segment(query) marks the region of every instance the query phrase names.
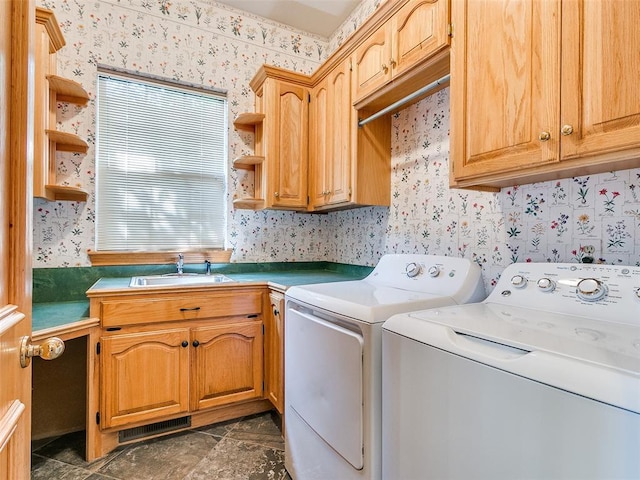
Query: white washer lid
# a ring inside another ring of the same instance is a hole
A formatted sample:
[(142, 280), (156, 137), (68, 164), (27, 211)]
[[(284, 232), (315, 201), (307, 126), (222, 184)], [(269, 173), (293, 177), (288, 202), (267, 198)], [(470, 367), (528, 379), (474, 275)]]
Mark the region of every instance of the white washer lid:
[(291, 287), (286, 293), (287, 298), (296, 300), (311, 306), (368, 323), (382, 323), (392, 315), (399, 313), (451, 305), (455, 305), (456, 301), (450, 297), (400, 289), (387, 286), (377, 285), (365, 279), (363, 280), (315, 284)]
[(536, 310), (485, 302), (486, 303), (454, 306), (393, 316), (384, 325), (384, 329), (433, 346), (560, 388), (640, 413), (640, 327), (601, 321), (570, 315), (553, 314)]

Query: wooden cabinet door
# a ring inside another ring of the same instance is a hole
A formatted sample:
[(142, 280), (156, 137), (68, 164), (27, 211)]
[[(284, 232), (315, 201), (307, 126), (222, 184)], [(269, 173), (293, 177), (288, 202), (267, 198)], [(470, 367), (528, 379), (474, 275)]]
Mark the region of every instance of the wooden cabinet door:
[(266, 161), (270, 165), (269, 189), (266, 193), (270, 200), (270, 204), (274, 207), (307, 209), (308, 128), (309, 90), (303, 87), (276, 80), (269, 79), (265, 82), (273, 83), (273, 88), (265, 88), (265, 95), (273, 94), (273, 98), (265, 100), (267, 104), (266, 120), (269, 124), (268, 151)]
[(265, 325), (265, 384), (266, 396), (271, 402), (280, 414), (284, 414), (284, 305), (284, 295), (279, 292), (272, 291), (269, 296), (270, 300), (271, 312), (267, 317), (267, 321)]
[(328, 165), (329, 161), (328, 138), (333, 132), (328, 131), (328, 117), (330, 108), (327, 86), (328, 82), (326, 78), (311, 90), (309, 121), (310, 128), (309, 145), (309, 207), (314, 209), (325, 205), (330, 182)]
[(20, 362), (20, 340), (31, 335), (32, 248), (31, 235), (32, 225), (31, 174), (30, 166), (33, 153), (33, 118), (30, 114), (33, 108), (34, 89), (33, 66), (33, 35), (35, 6), (32, 0), (0, 1), (0, 135), (0, 367), (0, 479), (29, 480), (31, 421), (31, 366), (22, 369)]
[(326, 206), (349, 202), (351, 197), (351, 124), (353, 108), (351, 102), (351, 79), (350, 58), (333, 70), (313, 90), (311, 95), (310, 122), (311, 129), (310, 138), (310, 209), (316, 209)]
[(193, 348), (192, 378), (192, 390), (191, 410), (197, 410), (262, 397), (263, 365), (263, 353), (262, 320), (244, 322), (192, 329), (191, 338)]
[(353, 79), (354, 83), (353, 94), (354, 100), (358, 100), (373, 92), (391, 79), (391, 69), (390, 65), (391, 57), (391, 33), (390, 21), (375, 31), (375, 32), (359, 46), (355, 50), (352, 56), (353, 62)]
[(397, 76), (428, 56), (435, 53), (449, 45), (448, 27), (449, 23), (449, 0), (411, 0), (392, 17), (392, 77)]
[(101, 337), (101, 396), (102, 428), (116, 427), (189, 411), (189, 329), (182, 328)]
[(352, 179), (351, 168), (352, 164), (351, 149), (352, 145), (351, 136), (351, 122), (355, 120), (355, 115), (351, 102), (351, 62), (348, 59), (330, 73), (328, 80), (329, 103), (327, 133), (327, 150), (329, 154), (328, 171), (329, 184), (327, 204), (334, 205), (351, 201)]
[(597, 156), (640, 147), (640, 51), (640, 2), (625, 0), (587, 1), (563, 1), (562, 12), (562, 101), (560, 126), (553, 134), (562, 135), (561, 156), (563, 160), (585, 156)]
[(461, 180), (491, 174), (516, 171), (524, 168), (558, 161), (559, 141), (556, 125), (559, 117), (560, 42), (559, 2), (522, 0), (457, 0), (452, 2), (452, 18), (455, 30), (452, 42), (451, 93), (451, 156), (454, 179)]

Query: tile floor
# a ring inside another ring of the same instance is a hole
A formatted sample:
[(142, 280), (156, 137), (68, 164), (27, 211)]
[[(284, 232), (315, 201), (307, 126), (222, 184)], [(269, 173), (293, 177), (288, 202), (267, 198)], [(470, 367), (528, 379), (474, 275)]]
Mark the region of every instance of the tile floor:
[(291, 480), (284, 467), (284, 441), (272, 413), (268, 412), (182, 432), (118, 448), (105, 457), (90, 463), (84, 461), (84, 432), (78, 432), (47, 440), (35, 442), (32, 447), (32, 459), (31, 480), (201, 480)]

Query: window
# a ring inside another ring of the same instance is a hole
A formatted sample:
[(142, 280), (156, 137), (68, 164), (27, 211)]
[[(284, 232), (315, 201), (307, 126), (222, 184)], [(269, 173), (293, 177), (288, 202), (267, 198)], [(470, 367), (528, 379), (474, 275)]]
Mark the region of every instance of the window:
[(96, 161), (96, 251), (139, 251), (192, 250), (224, 247), (226, 224), (226, 154), (227, 119), (226, 97), (216, 93), (100, 71), (98, 78), (97, 148)]

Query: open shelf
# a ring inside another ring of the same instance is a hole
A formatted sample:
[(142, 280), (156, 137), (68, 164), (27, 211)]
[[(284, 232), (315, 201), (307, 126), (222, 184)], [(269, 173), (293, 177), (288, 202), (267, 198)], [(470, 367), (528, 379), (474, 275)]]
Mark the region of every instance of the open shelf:
[(63, 185), (56, 185), (46, 184), (45, 188), (47, 192), (47, 198), (54, 201), (70, 201), (85, 202), (88, 197), (88, 192), (80, 187), (76, 187)]
[(48, 80), (50, 89), (56, 93), (56, 100), (59, 101), (72, 103), (80, 105), (86, 105), (89, 99), (89, 96), (85, 89), (77, 82), (60, 76), (51, 74), (46, 76), (47, 80)]
[(255, 125), (261, 124), (265, 117), (265, 115), (261, 113), (242, 113), (237, 116), (233, 123), (236, 130), (248, 131), (253, 132), (255, 128)]
[(262, 164), (266, 158), (264, 156), (246, 155), (238, 157), (233, 160), (233, 167), (237, 169), (241, 169), (250, 170), (254, 169), (255, 165)]
[(264, 199), (246, 198), (241, 198), (233, 200), (233, 204), (235, 208), (256, 210), (260, 210), (264, 208)]
[(88, 149), (88, 144), (84, 140), (77, 136), (77, 135), (65, 132), (61, 132), (56, 130), (47, 129), (46, 132), (49, 139), (50, 140), (56, 143), (56, 150), (58, 151), (78, 153), (86, 153)]

